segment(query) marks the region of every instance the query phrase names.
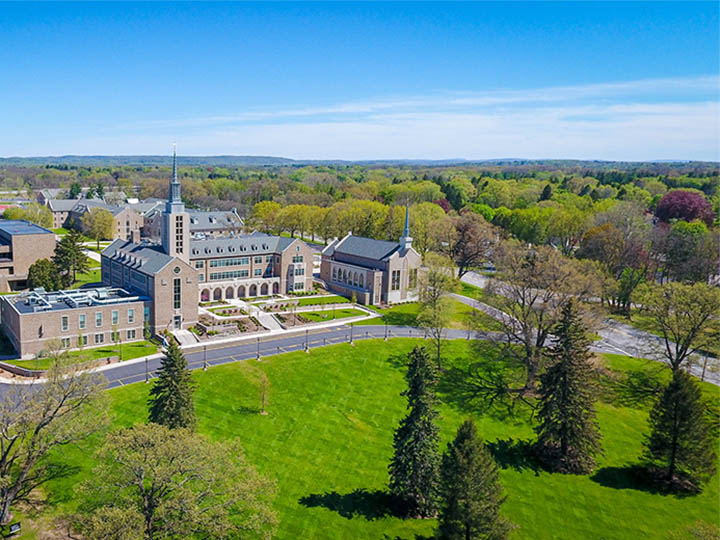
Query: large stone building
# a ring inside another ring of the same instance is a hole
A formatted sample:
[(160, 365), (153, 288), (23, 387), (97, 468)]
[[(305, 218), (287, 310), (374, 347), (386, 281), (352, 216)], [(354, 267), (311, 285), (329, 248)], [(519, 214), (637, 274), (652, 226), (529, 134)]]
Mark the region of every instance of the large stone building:
[(119, 206), (109, 205), (100, 200), (90, 199), (51, 199), (46, 203), (53, 216), (53, 228), (72, 227), (84, 232), (83, 217), (95, 208), (99, 208), (109, 211), (113, 218), (112, 239), (131, 239), (134, 231), (140, 231), (144, 223), (143, 216), (130, 205)]
[(421, 264), (421, 256), (413, 249), (409, 229), (409, 213), (406, 209), (406, 220), (404, 233), (399, 242), (390, 242), (355, 236), (350, 233), (343, 238), (332, 242), (322, 251), (322, 256), (320, 276), (330, 290), (349, 297), (355, 294), (359, 302), (365, 304), (388, 304), (416, 300), (416, 294), (418, 271)]
[(162, 241), (161, 245), (139, 241), (139, 234), (135, 233), (135, 241), (118, 239), (102, 252), (101, 261), (102, 282), (107, 286), (118, 287), (147, 296), (151, 301), (147, 319), (153, 332), (157, 333), (167, 330), (188, 328), (198, 322), (198, 281), (197, 272), (189, 263), (190, 240), (188, 215), (181, 200), (180, 187), (177, 176), (176, 159), (173, 155), (173, 173), (170, 185), (170, 195), (163, 217)]
[(25, 289), (29, 269), (31, 265), (40, 259), (53, 257), (56, 242), (54, 232), (24, 220), (0, 220), (0, 292), (6, 292)]
[(268, 235), (258, 232), (238, 237), (226, 237), (199, 240), (193, 239), (190, 244), (190, 260), (198, 274), (201, 301), (262, 296), (310, 290), (312, 286), (313, 274), (313, 255), (311, 249), (302, 240)]
[(120, 341), (124, 343), (143, 339), (144, 314), (151, 309), (149, 298), (119, 289), (100, 289), (47, 292), (40, 290), (30, 291), (17, 295), (3, 297), (0, 308), (4, 333), (22, 358), (30, 358), (50, 348), (53, 341), (64, 348), (93, 347)]

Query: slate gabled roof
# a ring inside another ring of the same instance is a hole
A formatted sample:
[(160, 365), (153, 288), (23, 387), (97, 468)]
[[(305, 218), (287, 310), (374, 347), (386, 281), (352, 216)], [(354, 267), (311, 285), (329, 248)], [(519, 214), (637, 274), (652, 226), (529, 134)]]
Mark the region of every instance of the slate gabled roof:
[(190, 259), (197, 259), (222, 256), (227, 257), (258, 255), (268, 253), (280, 253), (289, 247), (296, 239), (268, 235), (260, 233), (252, 233), (254, 234), (232, 237), (225, 237), (210, 239), (191, 239), (190, 244)]
[(156, 244), (152, 244), (144, 243), (138, 244), (121, 239), (117, 239), (102, 251), (102, 256), (114, 260), (118, 260), (124, 265), (149, 275), (154, 275), (175, 259), (162, 251), (162, 247)]
[(234, 213), (230, 211), (191, 211), (188, 212), (190, 219), (190, 231), (215, 230), (224, 230), (230, 228), (237, 228), (242, 227), (242, 220)]
[(349, 235), (348, 235), (334, 246), (333, 252), (339, 254), (344, 254), (379, 261), (386, 259), (401, 247), (399, 243)]
[(52, 212), (69, 212), (80, 202), (76, 199), (49, 199), (48, 202), (48, 206)]

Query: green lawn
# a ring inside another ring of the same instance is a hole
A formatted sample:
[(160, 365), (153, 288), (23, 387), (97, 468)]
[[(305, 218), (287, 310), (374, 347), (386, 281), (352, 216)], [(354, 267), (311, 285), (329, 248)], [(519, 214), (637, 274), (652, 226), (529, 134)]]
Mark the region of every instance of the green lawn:
[[(215, 439), (237, 438), (250, 460), (261, 472), (278, 481), (278, 493), (275, 504), (280, 520), (277, 539), (415, 539), (417, 535), (430, 535), (436, 523), (432, 520), (404, 520), (386, 514), (382, 496), (388, 482), (387, 465), (392, 453), (392, 434), (405, 410), (404, 388), (405, 354), (420, 340), (396, 339), (345, 344), (314, 350), (264, 358), (262, 362), (239, 362), (192, 373), (197, 384), (196, 405), (200, 431)], [(652, 493), (634, 485), (626, 470), (640, 459), (642, 437), (647, 429), (647, 403), (627, 405), (630, 395), (618, 381), (609, 382), (605, 391), (609, 397), (597, 406), (605, 453), (594, 476), (574, 476), (534, 471), (508, 443), (532, 439), (533, 433), (526, 410), (516, 410), (516, 416), (503, 416), (503, 409), (484, 411), (479, 403), (470, 399), (468, 378), (459, 376), (475, 367), (489, 365), (490, 352), (471, 349), (472, 344), (460, 339), (446, 345), (446, 370), (440, 380), (440, 422), (443, 448), (464, 418), (473, 417), (502, 467), (501, 476), (508, 497), (502, 512), (518, 525), (511, 538), (532, 540), (555, 539), (665, 539), (670, 531), (681, 529), (699, 520), (718, 522), (719, 483), (717, 474), (701, 494), (683, 498)], [(73, 511), (79, 501), (73, 498), (78, 482), (89, 476), (96, 439), (90, 443), (61, 449), (53, 461), (78, 467), (77, 474), (50, 482), (46, 487), (56, 514)], [(135, 384), (109, 390), (115, 427), (146, 421), (149, 385)], [(666, 379), (668, 369), (659, 364), (612, 356), (607, 361), (620, 381), (630, 374)], [(270, 382), (268, 416), (259, 415), (259, 394), (247, 370), (260, 368), (266, 373)], [(704, 389), (717, 397), (717, 389), (705, 384)]]
[(88, 272), (84, 273), (79, 273), (76, 277), (77, 281), (71, 285), (70, 289), (77, 289), (84, 286), (88, 286), (92, 285), (101, 286), (101, 270), (99, 266), (95, 268), (91, 268)]
[(311, 322), (326, 322), (338, 319), (353, 317), (364, 316), (367, 314), (361, 310), (353, 309), (336, 309), (334, 310), (329, 310), (313, 312), (302, 312), (296, 314)]
[(298, 306), (321, 305), (325, 304), (340, 303), (348, 303), (351, 301), (346, 298), (342, 296), (336, 295), (326, 295), (326, 296), (306, 298), (300, 298), (298, 302)]
[(60, 227), (62, 228), (58, 228), (50, 229), (57, 235), (62, 235), (69, 234), (70, 231), (68, 229), (64, 228)]
[[(117, 345), (113, 344), (99, 347), (86, 348), (81, 351), (70, 351), (68, 354), (70, 359), (74, 362), (82, 362), (104, 358), (112, 356), (119, 356)], [(122, 360), (124, 361), (153, 354), (157, 352), (157, 346), (147, 341), (140, 341), (122, 345)], [(51, 364), (51, 359), (47, 358), (40, 358), (29, 360), (11, 360), (6, 362), (29, 369), (48, 369)]]
[[(500, 330), (500, 324), (491, 317), (454, 299), (450, 299), (450, 319), (449, 328), (462, 329), (468, 328), (468, 322), (471, 316), (475, 317), (478, 329), (488, 331)], [(391, 325), (418, 326), (417, 319), (420, 309), (420, 305), (415, 302), (410, 303), (398, 304), (386, 309), (376, 309), (374, 310), (382, 315), (382, 320), (376, 319), (372, 319), (355, 323), (370, 325), (387, 323)]]

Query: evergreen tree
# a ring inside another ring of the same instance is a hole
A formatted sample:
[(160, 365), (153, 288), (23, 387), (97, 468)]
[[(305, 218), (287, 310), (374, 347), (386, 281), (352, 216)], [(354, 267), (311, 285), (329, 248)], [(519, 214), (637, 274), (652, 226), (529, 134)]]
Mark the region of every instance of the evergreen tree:
[(644, 442), (646, 458), (651, 462), (664, 468), (666, 481), (674, 482), (678, 473), (684, 474), (697, 483), (711, 475), (714, 470), (716, 457), (714, 446), (715, 442), (710, 424), (706, 416), (706, 407), (702, 400), (701, 392), (691, 375), (682, 370), (678, 370), (673, 373), (673, 378), (651, 411), (649, 419), (651, 433)]
[(402, 395), (407, 396), (409, 413), (401, 421), (394, 435), (394, 455), (389, 467), (391, 492), (403, 500), (408, 506), (409, 513), (423, 517), (432, 517), (437, 509), (439, 451), (438, 446), (439, 442), (438, 429), (434, 422), (438, 414), (434, 407), (436, 400), (435, 394), (436, 378), (426, 350), (417, 346), (409, 354), (409, 366), (406, 378), (409, 387)]
[(542, 201), (550, 200), (552, 196), (552, 188), (550, 184), (548, 184), (550, 183), (546, 184), (542, 192), (539, 200)]
[(585, 473), (595, 468), (594, 455), (601, 452), (600, 438), (594, 406), (595, 387), (590, 360), (589, 344), (586, 328), (581, 319), (576, 301), (570, 300), (563, 306), (560, 320), (554, 328), (555, 341), (548, 354), (551, 365), (540, 378), (541, 382), (538, 417), (541, 424), (535, 428), (538, 435), (537, 449), (550, 466), (558, 471), (572, 473)]
[(76, 230), (71, 230), (68, 234), (64, 235), (61, 240), (57, 243), (53, 257), (53, 261), (57, 266), (61, 273), (63, 286), (68, 286), (76, 280), (76, 276), (78, 272), (86, 272), (89, 270), (88, 259), (84, 252), (82, 244), (82, 236), (80, 232)]
[(497, 466), (494, 459), (485, 447), (472, 420), (466, 420), (459, 428), (455, 440), (448, 444), (448, 448), (442, 459), (440, 489), (441, 501), (437, 538), (441, 540), (464, 540), (475, 539), (498, 540), (506, 538), (512, 525), (499, 514), (501, 505), (505, 500)]
[(73, 182), (70, 186), (68, 197), (70, 199), (78, 199), (80, 196), (82, 192), (82, 187), (80, 183), (78, 182)]
[(181, 428), (194, 429), (196, 422), (193, 395), (195, 386), (191, 379), (191, 375), (187, 368), (187, 363), (183, 353), (174, 340), (169, 340), (165, 355), (158, 371), (158, 378), (150, 391), (149, 406), (149, 421), (172, 428)]

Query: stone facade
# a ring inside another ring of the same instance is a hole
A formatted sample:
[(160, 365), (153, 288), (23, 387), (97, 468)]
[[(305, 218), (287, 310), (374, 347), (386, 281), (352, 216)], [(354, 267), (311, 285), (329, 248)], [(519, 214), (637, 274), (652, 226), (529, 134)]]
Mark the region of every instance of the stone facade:
[(51, 259), (54, 253), (56, 242), (54, 232), (23, 220), (0, 220), (0, 292), (25, 289), (28, 271), (31, 265), (37, 261), (44, 258)]
[[(117, 330), (121, 343), (143, 340), (144, 314), (150, 303), (148, 299), (119, 292), (116, 297), (87, 305), (71, 305), (65, 302), (63, 295), (78, 297), (81, 293), (87, 294), (91, 298), (95, 291), (86, 292), (74, 290), (54, 293), (24, 293), (20, 295), (4, 296), (0, 301), (0, 308), (4, 333), (22, 358), (31, 358), (46, 350), (54, 342), (66, 349), (73, 349), (113, 344), (116, 338), (112, 333)], [(44, 301), (30, 302), (37, 298), (44, 298)]]
[(226, 238), (209, 241), (192, 241), (191, 263), (198, 272), (200, 301), (263, 296), (312, 289), (313, 271), (313, 252), (306, 243), (298, 239), (290, 239), (257, 234), (235, 238)]

